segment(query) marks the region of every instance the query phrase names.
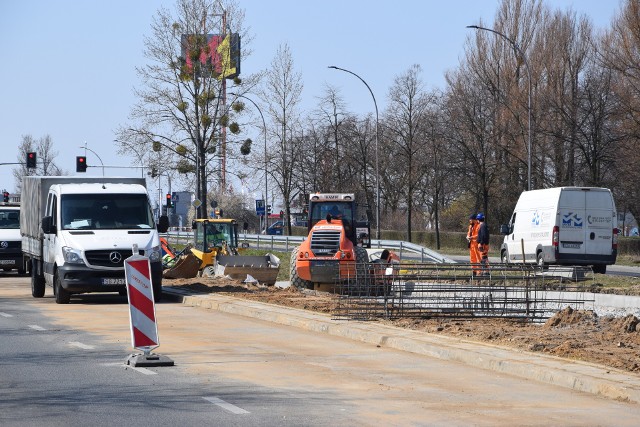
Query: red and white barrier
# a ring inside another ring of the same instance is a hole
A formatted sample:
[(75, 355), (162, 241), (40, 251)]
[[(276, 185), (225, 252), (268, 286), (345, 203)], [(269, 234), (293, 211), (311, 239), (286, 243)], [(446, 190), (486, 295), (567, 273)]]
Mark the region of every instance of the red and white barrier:
[(124, 261), (125, 269), (125, 274), (129, 304), (131, 336), (132, 340), (132, 346), (136, 349), (143, 350), (147, 355), (153, 349), (159, 346), (153, 291), (151, 279), (149, 259), (138, 254), (135, 250), (133, 255)]

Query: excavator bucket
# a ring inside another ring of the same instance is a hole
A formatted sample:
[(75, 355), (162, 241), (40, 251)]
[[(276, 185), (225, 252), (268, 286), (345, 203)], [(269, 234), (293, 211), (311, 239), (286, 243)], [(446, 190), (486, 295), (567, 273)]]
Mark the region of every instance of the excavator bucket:
[(179, 256), (173, 267), (166, 269), (163, 273), (163, 278), (171, 279), (192, 278), (197, 276), (200, 266), (200, 259), (195, 256), (191, 251), (187, 251), (187, 252)]
[(268, 285), (274, 285), (278, 276), (280, 264), (280, 260), (275, 256), (271, 254), (263, 256), (223, 255), (218, 255), (216, 259), (217, 265), (216, 273), (225, 275), (237, 280), (245, 280), (250, 276), (260, 283)]

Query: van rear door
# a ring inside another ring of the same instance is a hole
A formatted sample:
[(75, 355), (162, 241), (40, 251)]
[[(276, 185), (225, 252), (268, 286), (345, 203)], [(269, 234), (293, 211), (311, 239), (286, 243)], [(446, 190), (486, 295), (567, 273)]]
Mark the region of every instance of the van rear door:
[(585, 204), (586, 208), (585, 215), (585, 253), (591, 255), (611, 255), (612, 251), (612, 243), (614, 223), (616, 215), (615, 208), (611, 193), (605, 190), (593, 190), (591, 191), (585, 191)]
[(585, 218), (586, 191), (578, 189), (563, 189), (560, 194), (559, 207), (559, 236), (558, 249), (561, 254), (570, 255), (570, 258), (580, 259), (586, 253), (585, 238), (586, 233)]
[(613, 222), (616, 215), (611, 193), (607, 190), (595, 189), (564, 189), (561, 194), (559, 206), (560, 216), (559, 250), (563, 258), (570, 258), (575, 261), (580, 260), (588, 261), (589, 257), (593, 255), (611, 255)]

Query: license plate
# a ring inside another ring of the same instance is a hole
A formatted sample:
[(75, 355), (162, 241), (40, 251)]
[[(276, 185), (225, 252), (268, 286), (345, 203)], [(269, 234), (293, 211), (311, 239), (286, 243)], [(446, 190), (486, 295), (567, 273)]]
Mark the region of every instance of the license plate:
[(565, 248), (572, 249), (580, 249), (581, 245), (580, 243), (563, 243), (563, 247)]
[(124, 278), (103, 278), (101, 282), (103, 286), (104, 285), (125, 285), (126, 283)]
[(0, 265), (15, 265), (15, 261), (13, 260), (0, 260)]

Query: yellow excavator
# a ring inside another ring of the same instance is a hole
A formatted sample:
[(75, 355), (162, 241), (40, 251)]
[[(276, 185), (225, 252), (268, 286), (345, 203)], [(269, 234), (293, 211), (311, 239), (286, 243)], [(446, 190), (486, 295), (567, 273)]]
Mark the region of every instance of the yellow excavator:
[(164, 278), (186, 278), (200, 276), (228, 276), (234, 279), (246, 280), (249, 276), (259, 283), (271, 285), (275, 284), (279, 269), (279, 259), (273, 255), (255, 256), (240, 255), (238, 251), (238, 220), (225, 218), (213, 218), (211, 219), (198, 219), (193, 222), (194, 240), (187, 254), (164, 273)]
[(191, 251), (200, 261), (199, 270), (205, 274), (204, 270), (212, 268), (216, 263), (216, 259), (219, 255), (226, 256), (238, 256), (238, 222), (234, 219), (218, 218), (216, 219), (199, 219), (195, 220), (193, 225), (194, 233), (194, 243)]

